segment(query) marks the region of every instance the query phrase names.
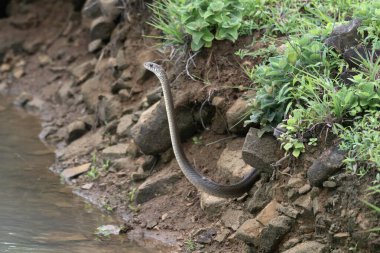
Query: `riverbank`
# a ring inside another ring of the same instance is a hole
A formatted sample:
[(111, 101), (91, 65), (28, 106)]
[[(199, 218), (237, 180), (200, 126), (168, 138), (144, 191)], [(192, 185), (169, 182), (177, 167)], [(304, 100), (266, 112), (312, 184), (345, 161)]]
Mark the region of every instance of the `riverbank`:
[[(300, 160), (284, 159), (274, 169), (272, 165), (285, 156), (273, 136), (256, 139), (255, 128), (244, 127), (241, 119), (247, 111), (247, 103), (242, 98), (253, 91), (243, 91), (250, 83), (240, 67), (257, 65), (256, 60), (241, 60), (234, 53), (260, 36), (259, 32), (241, 39), (235, 44), (224, 41), (214, 42), (213, 47), (183, 58), (172, 57), (175, 51), (162, 52), (155, 47), (157, 41), (149, 36), (159, 34), (147, 22), (151, 16), (149, 9), (139, 1), (131, 2), (114, 21), (95, 10), (86, 13), (76, 12), (71, 2), (39, 0), (30, 2), (13, 1), (9, 18), (1, 19), (0, 34), (0, 93), (18, 95), (15, 104), (41, 116), (43, 128), (40, 138), (56, 149), (56, 161), (52, 169), (74, 188), (74, 192), (98, 206), (105, 212), (115, 212), (124, 219), (130, 229), (130, 235), (142, 235), (159, 239), (184, 251), (231, 252), (249, 251), (249, 245), (259, 245), (260, 252), (303, 252), (296, 247), (304, 247), (319, 252), (349, 252), (356, 248), (361, 252), (375, 252), (379, 242), (377, 233), (364, 232), (379, 225), (377, 216), (359, 200), (372, 197), (365, 194), (371, 174), (360, 179), (339, 169), (336, 175), (323, 177), (320, 188), (310, 184), (306, 175), (309, 168), (319, 161), (335, 172), (341, 165), (341, 153), (329, 149), (335, 142), (323, 142), (303, 155)], [(236, 200), (219, 199), (198, 192), (182, 175), (172, 153), (158, 80), (141, 65), (146, 61), (155, 61), (163, 64), (172, 83), (178, 120), (184, 140), (184, 147), (190, 161), (206, 175), (220, 182), (232, 183), (250, 170), (247, 160), (255, 164), (261, 163), (265, 172), (261, 179), (247, 195)], [(259, 49), (265, 45), (258, 43), (252, 47)]]

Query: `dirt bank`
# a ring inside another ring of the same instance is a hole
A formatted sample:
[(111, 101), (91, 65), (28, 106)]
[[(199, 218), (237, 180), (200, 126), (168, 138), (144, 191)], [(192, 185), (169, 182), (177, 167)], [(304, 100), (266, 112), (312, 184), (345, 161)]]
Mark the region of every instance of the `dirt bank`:
[[(222, 252), (298, 252), (378, 252), (380, 242), (377, 234), (367, 230), (380, 225), (378, 217), (360, 201), (368, 199), (374, 202), (374, 197), (365, 195), (371, 174), (359, 179), (336, 167), (333, 174), (321, 179), (321, 185), (314, 186), (307, 180), (307, 171), (312, 167), (324, 168), (324, 164), (339, 163), (339, 154), (328, 151), (334, 140), (324, 143), (303, 155), (300, 160), (286, 159), (274, 166), (270, 166), (283, 157), (280, 146), (271, 135), (257, 141), (254, 133), (247, 135), (249, 129), (240, 123), (248, 107), (242, 97), (251, 92), (251, 84), (242, 72), (241, 65), (257, 65), (261, 59), (240, 59), (233, 53), (243, 47), (261, 48), (262, 44), (250, 45), (253, 37), (261, 37), (258, 32), (235, 43), (221, 41), (198, 54), (179, 58), (169, 49), (163, 51), (155, 47), (157, 41), (148, 35), (158, 35), (146, 22), (150, 17), (149, 9), (141, 1), (131, 1), (114, 17), (92, 11), (76, 12), (71, 1), (11, 1), (7, 19), (0, 19), (0, 93), (16, 95), (15, 104), (41, 116), (43, 128), (40, 137), (57, 152), (53, 170), (61, 175), (62, 180), (72, 185), (74, 192), (97, 205), (106, 212), (115, 212), (122, 217), (130, 230), (128, 235), (134, 238), (141, 236), (155, 237), (175, 246), (177, 251)], [(248, 159), (262, 162), (264, 169), (261, 179), (247, 195), (235, 200), (214, 198), (197, 191), (182, 175), (172, 153), (158, 80), (141, 66), (146, 61), (154, 61), (163, 64), (172, 83), (176, 102), (176, 112), (184, 142), (184, 149), (190, 161), (204, 174), (220, 182), (233, 182), (250, 170)], [(249, 149), (241, 153), (250, 142), (258, 151), (253, 154)]]

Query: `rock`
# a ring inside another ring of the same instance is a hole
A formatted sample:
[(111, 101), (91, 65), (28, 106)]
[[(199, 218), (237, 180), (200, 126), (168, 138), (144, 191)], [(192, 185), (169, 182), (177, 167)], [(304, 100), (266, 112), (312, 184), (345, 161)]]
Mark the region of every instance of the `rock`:
[(230, 233), (230, 230), (228, 229), (223, 228), (223, 230), (222, 228), (220, 232), (219, 230), (217, 234), (214, 239), (214, 240), (220, 243), (221, 242), (222, 242), (227, 238)]
[(115, 24), (110, 18), (102, 16), (100, 16), (93, 20), (91, 24), (90, 31), (91, 39), (94, 40), (98, 39), (105, 40), (109, 39), (113, 30), (115, 26)]
[(281, 206), (277, 201), (273, 200), (268, 204), (267, 204), (263, 210), (256, 216), (256, 220), (261, 224), (265, 226), (269, 224), (270, 220), (271, 220), (279, 216), (277, 209)]
[(16, 106), (22, 106), (22, 107), (26, 105), (27, 103), (33, 99), (33, 96), (31, 94), (24, 92), (21, 93), (21, 94), (17, 96), (13, 102)]
[(247, 217), (244, 212), (245, 211), (239, 210), (229, 209), (222, 215), (221, 220), (224, 225), (225, 226), (232, 229), (236, 231), (244, 221), (245, 219), (246, 221)]
[(332, 47), (339, 52), (343, 52), (347, 49), (358, 44), (360, 39), (360, 35), (358, 33), (358, 28), (361, 24), (361, 21), (359, 19), (355, 19), (346, 24), (335, 27), (329, 38), (326, 39), (325, 42), (326, 45)]
[(224, 108), (226, 104), (226, 100), (225, 97), (223, 97), (217, 96), (213, 98), (212, 101), (212, 105), (220, 109), (223, 109)]
[(130, 114), (126, 114), (128, 115), (124, 115), (121, 119), (120, 117), (119, 123), (117, 127), (117, 128), (116, 132), (118, 136), (123, 137), (128, 136), (130, 132), (130, 128), (132, 127), (133, 123), (132, 119), (133, 115)]
[(290, 249), (283, 252), (284, 253), (311, 253), (309, 252), (318, 253), (327, 253), (328, 251), (326, 245), (320, 243), (315, 241), (308, 241), (296, 245), (296, 246)]
[(102, 154), (107, 157), (112, 158), (119, 158), (124, 157), (127, 153), (128, 148), (128, 144), (116, 144), (118, 145), (110, 146), (108, 147), (103, 150), (102, 149)]
[(328, 188), (335, 188), (337, 186), (336, 182), (332, 181), (324, 181), (323, 183), (323, 187)]
[(210, 215), (216, 214), (220, 212), (220, 210), (224, 208), (227, 204), (227, 199), (214, 196), (208, 194), (204, 192), (201, 192), (200, 199), (200, 205), (202, 210), (203, 210)]
[(92, 41), (88, 44), (88, 52), (93, 53), (97, 52), (98, 51), (102, 48), (103, 44), (103, 41), (100, 39), (96, 39)]
[(162, 95), (161, 96), (162, 88), (163, 87), (157, 87), (157, 88), (147, 94), (147, 97), (146, 95), (148, 105), (150, 106), (157, 102), (161, 99)]
[(225, 148), (220, 156), (219, 160), (217, 162), (217, 167), (219, 172), (224, 176), (229, 178), (233, 181), (238, 181), (248, 175), (253, 170), (250, 166), (246, 164), (242, 158), (241, 148), (242, 144), (242, 139), (236, 139), (228, 143), (226, 148)]
[(44, 109), (45, 105), (45, 102), (42, 100), (38, 98), (35, 97), (25, 105), (25, 108), (29, 111), (36, 112), (40, 112)]
[[(120, 78), (114, 82), (111, 87), (111, 91), (113, 94), (117, 94), (122, 90), (131, 90), (133, 88), (134, 84), (132, 81), (128, 80), (124, 80), (121, 78)], [(129, 96), (129, 93), (128, 94)]]
[[(292, 238), (290, 239), (285, 242), (284, 241), (283, 247), (285, 250), (293, 247), (301, 241), (301, 239), (299, 238)], [(282, 252), (284, 251), (279, 251)]]
[(302, 207), (304, 210), (312, 212), (312, 203), (310, 193), (309, 193), (305, 195), (302, 195), (299, 197), (294, 201), (294, 205), (297, 206)]
[(25, 40), (23, 44), (22, 45), (23, 50), (28, 53), (31, 54), (33, 54), (37, 52), (40, 47), (44, 44), (43, 39), (40, 37), (34, 37), (33, 39), (29, 39)]
[(152, 170), (156, 164), (158, 159), (157, 157), (153, 156), (145, 156), (143, 159), (143, 164), (142, 162), (141, 166), (144, 172), (145, 171), (152, 171)]
[(100, 95), (99, 97), (98, 95), (97, 116), (99, 120), (99, 121), (105, 124), (112, 121), (117, 118), (118, 118), (121, 113), (120, 108), (122, 107), (119, 101), (115, 99), (111, 96), (106, 96)]
[(242, 224), (236, 232), (235, 237), (236, 238), (243, 241), (248, 244), (252, 244), (257, 245), (258, 238), (261, 232), (264, 228), (265, 227), (261, 224), (255, 219), (249, 219)]
[(82, 84), (81, 89), (81, 93), (83, 96), (83, 100), (88, 110), (93, 112), (97, 110), (96, 109), (98, 105), (99, 100), (98, 96), (99, 94), (98, 89), (101, 85), (101, 81), (99, 76), (94, 76)]
[(157, 220), (149, 220), (147, 223), (146, 228), (149, 229), (153, 229), (156, 225), (157, 227), (158, 223)]
[(17, 79), (19, 79), (23, 76), (24, 76), (25, 73), (24, 68), (23, 66), (18, 66), (20, 67), (15, 67), (12, 72), (13, 72), (13, 76)]
[(293, 176), (289, 178), (287, 185), (288, 188), (298, 188), (302, 187), (305, 183), (303, 179), (299, 176), (301, 175), (291, 175)]
[(250, 128), (245, 140), (242, 153), (243, 160), (248, 164), (257, 169), (268, 172), (268, 173), (272, 173), (273, 170), (271, 164), (275, 163), (278, 159), (279, 152), (280, 152), (278, 144), (274, 137), (269, 135), (265, 135), (260, 138), (258, 137), (258, 133), (259, 129), (254, 128)]
[(226, 118), (229, 129), (232, 133), (242, 133), (246, 132), (247, 128), (245, 127), (244, 126), (244, 121), (248, 118), (249, 114), (247, 113), (249, 109), (248, 103), (245, 99), (241, 98), (238, 98), (232, 106), (227, 110), (226, 114)]
[[(359, 45), (359, 46), (347, 49), (343, 54), (343, 57), (350, 66), (352, 68), (356, 68), (360, 66), (364, 59), (369, 61), (370, 62), (376, 63), (380, 55), (380, 49), (374, 50), (370, 47), (362, 46), (364, 45)], [(358, 74), (358, 72), (349, 72), (345, 74), (352, 75)], [(344, 79), (344, 74), (343, 77)]]
[(104, 225), (99, 227), (98, 227), (95, 233), (96, 235), (103, 236), (115, 235), (119, 235), (121, 231), (121, 228), (119, 226), (113, 225)]
[(83, 185), (82, 184), (81, 189), (85, 190), (89, 190), (93, 187), (94, 183), (87, 183)]
[(84, 7), (83, 5), (82, 13), (85, 17), (92, 18), (96, 18), (102, 15), (102, 13), (99, 5), (98, 0), (87, 0), (85, 3)]
[(9, 85), (6, 83), (0, 83), (0, 94), (3, 95), (7, 94), (9, 90)]
[(299, 214), (299, 211), (295, 210), (297, 209), (291, 208), (293, 207), (279, 205), (277, 208), (277, 210), (278, 212), (283, 214), (291, 218), (296, 219)]
[(172, 188), (176, 182), (182, 178), (182, 174), (178, 171), (163, 170), (158, 173), (154, 175), (149, 178), (142, 184), (138, 188), (135, 200), (137, 204), (141, 204), (150, 200), (156, 197), (167, 193), (172, 190)]
[[(127, 101), (131, 98), (131, 94), (125, 89), (123, 89), (119, 91), (118, 94), (120, 98), (121, 102), (123, 102)], [(125, 112), (124, 110), (123, 113)]]
[(261, 252), (270, 253), (278, 246), (278, 244), (284, 235), (290, 231), (294, 222), (294, 220), (286, 216), (278, 216), (270, 221), (267, 227), (266, 227), (261, 231), (258, 245), (260, 249), (259, 251)]
[(51, 63), (52, 61), (50, 57), (46, 54), (40, 54), (39, 56), (38, 54), (38, 59), (40, 67), (46, 66), (47, 65)]
[(247, 210), (251, 213), (255, 213), (263, 209), (271, 200), (271, 194), (270, 194), (272, 187), (268, 184), (264, 184), (255, 191), (252, 197), (247, 202)]
[[(150, 155), (158, 154), (170, 148), (171, 147), (171, 143), (165, 107), (163, 100), (152, 106), (142, 114), (138, 121), (131, 129), (131, 136), (144, 154), (152, 154)], [(191, 113), (188, 108), (184, 107), (174, 109), (175, 111), (176, 119), (180, 133), (182, 139), (190, 137), (197, 129)]]
[(316, 159), (312, 165), (308, 170), (307, 175), (311, 185), (314, 186), (319, 186), (325, 181), (332, 175), (338, 171), (343, 165), (343, 161), (345, 157), (345, 152), (340, 150), (338, 146), (334, 146), (324, 152), (323, 152), (321, 156), (317, 159)]
[(119, 16), (123, 9), (123, 6), (121, 5), (121, 1), (117, 0), (98, 0), (103, 15), (111, 19), (112, 20), (114, 20)]
[(84, 135), (87, 131), (87, 129), (85, 123), (82, 121), (78, 120), (71, 123), (67, 126), (67, 132), (66, 141), (68, 144)]
[(113, 161), (112, 168), (116, 171), (125, 171), (129, 172), (136, 171), (138, 167), (130, 157), (122, 157), (124, 158), (120, 158)]
[(48, 137), (54, 134), (58, 131), (58, 128), (54, 126), (47, 126), (49, 127), (44, 127), (39, 134), (39, 138), (42, 140), (47, 140)]
[(204, 228), (200, 228), (192, 237), (193, 238), (195, 238), (195, 242), (203, 244), (210, 244), (213, 240), (213, 239), (217, 233), (216, 229), (212, 228), (207, 228), (209, 229)]
[(91, 163), (87, 163), (79, 166), (66, 169), (62, 172), (61, 173), (61, 177), (62, 177), (66, 180), (68, 180), (74, 177), (84, 173), (88, 171), (90, 169)]
[(88, 79), (83, 77), (88, 77), (94, 72), (94, 68), (96, 64), (96, 60), (94, 59), (90, 59), (92, 60), (88, 60), (78, 65), (77, 64), (71, 67), (70, 68), (69, 70), (72, 75), (78, 79), (80, 79), (83, 81), (86, 81), (81, 79), (86, 79)]
[(303, 185), (303, 186), (299, 188), (298, 193), (301, 195), (306, 193), (310, 191), (311, 189), (311, 188), (310, 184), (307, 184)]
[(125, 51), (123, 49), (119, 49), (116, 56), (116, 65), (118, 70), (123, 70), (127, 68), (128, 67), (126, 58)]
[(71, 80), (64, 82), (59, 89), (57, 93), (57, 100), (61, 103), (67, 102), (68, 99), (73, 98), (73, 92), (72, 87), (74, 86), (74, 82)]
[(218, 134), (223, 134), (227, 132), (228, 128), (227, 122), (220, 109), (216, 108), (216, 112), (214, 115), (213, 120), (212, 118), (211, 130), (217, 133)]

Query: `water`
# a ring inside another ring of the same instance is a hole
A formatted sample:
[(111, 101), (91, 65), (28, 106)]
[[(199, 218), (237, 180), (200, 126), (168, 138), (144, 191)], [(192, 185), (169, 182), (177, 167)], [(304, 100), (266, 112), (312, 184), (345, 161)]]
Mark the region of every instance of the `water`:
[[(94, 232), (98, 226), (109, 224), (116, 224), (115, 220), (111, 217), (102, 213), (72, 194), (70, 188), (60, 184), (58, 177), (48, 170), (54, 159), (54, 154), (48, 150), (37, 138), (40, 128), (37, 119), (21, 111), (11, 107), (5, 108), (4, 102), (0, 102), (0, 252), (29, 253), (50, 253), (71, 252), (76, 253), (89, 252), (93, 253), (112, 252), (144, 253), (149, 251), (139, 248), (127, 240), (125, 236), (114, 236), (108, 239), (98, 239)], [(5, 100), (0, 97), (0, 101)]]

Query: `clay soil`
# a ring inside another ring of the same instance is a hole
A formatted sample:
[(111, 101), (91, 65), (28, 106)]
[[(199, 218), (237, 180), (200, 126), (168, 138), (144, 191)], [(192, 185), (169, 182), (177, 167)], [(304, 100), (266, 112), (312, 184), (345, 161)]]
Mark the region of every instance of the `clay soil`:
[[(71, 87), (75, 94), (70, 103), (58, 100), (58, 93), (63, 83), (73, 79), (73, 70), (83, 62), (95, 58), (96, 66), (92, 75), (100, 75), (99, 86), (93, 88), (90, 99), (97, 101), (100, 95), (111, 95), (110, 88), (120, 74), (112, 65), (119, 48), (124, 48), (126, 63), (131, 74), (132, 82), (136, 83), (128, 100), (122, 101), (120, 111), (141, 107), (141, 101), (150, 91), (160, 86), (158, 80), (152, 76), (144, 77), (145, 82), (139, 82), (142, 63), (148, 60), (163, 64), (168, 71), (176, 97), (186, 96), (186, 100), (193, 101), (194, 110), (199, 110), (200, 104), (209, 104), (214, 96), (224, 97), (225, 110), (238, 98), (254, 92), (253, 85), (243, 73), (241, 65), (255, 66), (261, 59), (240, 59), (233, 53), (240, 48), (256, 49), (266, 45), (252, 44), (253, 38), (261, 36), (258, 32), (241, 39), (237, 43), (225, 42), (216, 42), (211, 49), (207, 49), (193, 57), (194, 61), (186, 61), (192, 54), (170, 59), (170, 51), (163, 53), (155, 47), (157, 41), (144, 35), (159, 34), (146, 23), (150, 16), (149, 10), (137, 1), (135, 5), (117, 25), (109, 42), (98, 53), (89, 53), (87, 48), (90, 41), (88, 20), (83, 19), (80, 12), (75, 12), (70, 1), (58, 1), (38, 0), (29, 4), (13, 1), (9, 18), (0, 19), (0, 41), (11, 45), (2, 51), (0, 46), (0, 60), (2, 66), (9, 65), (10, 69), (0, 71), (0, 83), (8, 84), (8, 95), (15, 96), (25, 92), (44, 101), (43, 107), (36, 113), (41, 117), (43, 129), (53, 127), (57, 129), (54, 137), (43, 140), (57, 153), (57, 160), (52, 169), (58, 173), (67, 168), (93, 161), (93, 153), (120, 141), (131, 142), (128, 138), (120, 140), (112, 137), (112, 126), (100, 123), (93, 128), (69, 150), (65, 141), (65, 127), (79, 118), (96, 114), (96, 110), (89, 109), (80, 97), (80, 83)], [(95, 181), (84, 175), (70, 181), (74, 192), (108, 212), (116, 213), (130, 230), (125, 236), (137, 240), (141, 236), (153, 238), (173, 246), (173, 252), (188, 252), (193, 241), (197, 252), (247, 252), (250, 248), (241, 241), (233, 238), (234, 230), (228, 227), (226, 236), (219, 241), (197, 242), (198, 231), (215, 230), (216, 235), (225, 228), (220, 218), (227, 209), (245, 210), (248, 204), (247, 199), (229, 200), (216, 213), (208, 213), (200, 208), (200, 194), (182, 175), (170, 151), (166, 152), (152, 167), (151, 174), (162, 173), (177, 173), (180, 178), (166, 193), (140, 205), (134, 203), (131, 194), (143, 181), (133, 182), (129, 176), (145, 161), (146, 157), (137, 150), (129, 160), (130, 165), (117, 172), (102, 172)], [(314, 219), (303, 218), (300, 230), (294, 229), (284, 238), (315, 239), (317, 234), (334, 249), (343, 249), (335, 252), (371, 252), (359, 241), (377, 240), (374, 234), (368, 240), (368, 233), (356, 233), (354, 239), (337, 241), (330, 238), (334, 226), (346, 231), (363, 231), (379, 223), (376, 216), (358, 200), (358, 195), (365, 199), (365, 192), (370, 175), (361, 179), (345, 174), (338, 180), (342, 180), (341, 191), (323, 189), (319, 191), (321, 203), (326, 207), (325, 212), (335, 219), (326, 224), (314, 224)], [(184, 148), (189, 159), (204, 174), (220, 182), (230, 182), (224, 176), (216, 172), (217, 162), (227, 143), (240, 150), (244, 141), (244, 135), (218, 134), (207, 124), (205, 129), (201, 125), (195, 135), (202, 142), (196, 143), (191, 138), (184, 141)], [(272, 186), (276, 200), (287, 200), (286, 183), (292, 175), (304, 175), (313, 158), (317, 158), (324, 146), (307, 154), (302, 161), (287, 160), (270, 175), (264, 175), (260, 184), (266, 183)], [(347, 216), (345, 212), (353, 212), (352, 216), (360, 217), (363, 226), (358, 229), (353, 220)], [(25, 43), (39, 44), (35, 49), (25, 52)], [(80, 189), (87, 183), (91, 184), (91, 190)], [(101, 143), (92, 144), (100, 134), (102, 138)], [(22, 66), (22, 74), (17, 76), (17, 66)], [(186, 75), (186, 64), (188, 70), (195, 80)], [(358, 247), (361, 251), (347, 251), (353, 247)], [(248, 197), (259, 188), (255, 185)], [(99, 153), (98, 162), (102, 159)]]

